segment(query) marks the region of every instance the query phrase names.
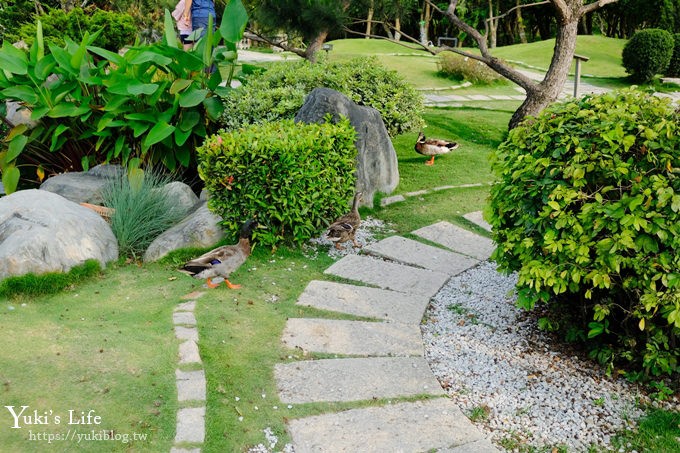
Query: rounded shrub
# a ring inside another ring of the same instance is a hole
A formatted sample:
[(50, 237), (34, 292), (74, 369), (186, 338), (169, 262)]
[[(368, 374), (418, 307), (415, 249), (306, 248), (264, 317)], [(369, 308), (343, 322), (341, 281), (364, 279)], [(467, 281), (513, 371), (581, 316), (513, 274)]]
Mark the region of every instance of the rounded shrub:
[(668, 31), (660, 29), (646, 29), (638, 32), (625, 44), (622, 55), (623, 65), (634, 81), (640, 83), (646, 83), (652, 80), (656, 74), (662, 73), (668, 68), (673, 52), (674, 42), (673, 37)]
[(198, 151), (198, 171), (210, 195), (208, 207), (223, 219), (222, 224), (232, 239), (236, 239), (242, 223), (248, 218), (256, 218), (260, 226), (252, 237), (259, 244), (275, 247), (278, 243), (301, 243), (320, 233), (333, 220), (348, 211), (348, 201), (353, 195), (355, 184), (355, 163), (356, 157), (355, 132), (348, 119), (342, 119), (338, 123), (312, 124), (294, 123), (292, 119), (256, 125), (230, 132), (224, 131), (208, 137)]
[(498, 247), (493, 256), (502, 270), (518, 272), (518, 305), (530, 310), (538, 303), (546, 303), (552, 314), (544, 324), (562, 329), (569, 339), (589, 342), (592, 355), (612, 369), (619, 364), (652, 376), (679, 373), (680, 341), (680, 116), (669, 101), (631, 89), (556, 104), (512, 130), (495, 154), (493, 166), (498, 178), (491, 191), (489, 215)]
[(674, 42), (674, 48), (672, 57), (670, 63), (666, 72), (666, 75), (672, 77), (680, 77), (680, 33), (673, 34)]
[(372, 107), (379, 111), (389, 134), (393, 136), (422, 127), (424, 106), (422, 96), (395, 71), (388, 70), (382, 66), (376, 58), (360, 57), (346, 62), (332, 63), (324, 61), (314, 64), (304, 61), (277, 64), (265, 71), (251, 74), (244, 80), (245, 84), (241, 88), (229, 91), (223, 101), (225, 108), (221, 121), (225, 128), (233, 130), (244, 126), (282, 119), (292, 119), (303, 104), (307, 94), (317, 87), (325, 87), (341, 92), (360, 105)]
[(453, 79), (457, 81), (467, 81), (474, 84), (490, 84), (503, 82), (505, 79), (482, 62), (451, 52), (443, 52), (439, 54), (438, 68), (439, 74), (445, 77)]

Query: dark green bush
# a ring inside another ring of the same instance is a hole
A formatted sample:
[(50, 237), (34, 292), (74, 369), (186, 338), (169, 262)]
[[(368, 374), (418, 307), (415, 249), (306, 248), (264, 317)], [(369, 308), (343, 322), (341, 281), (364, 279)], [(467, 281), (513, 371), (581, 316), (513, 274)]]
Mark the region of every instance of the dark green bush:
[(344, 119), (335, 124), (304, 124), (286, 120), (247, 127), (233, 132), (223, 132), (209, 137), (198, 150), (199, 174), (210, 194), (209, 208), (223, 218), (224, 229), (235, 239), (242, 224), (247, 218), (257, 218), (259, 226), (253, 237), (260, 244), (274, 246), (282, 242), (300, 243), (319, 233), (333, 220), (348, 210), (348, 200), (352, 197), (355, 185), (355, 132), (348, 120)]
[(622, 55), (624, 67), (634, 81), (638, 83), (646, 83), (652, 80), (656, 74), (662, 73), (667, 69), (672, 57), (673, 53), (674, 42), (673, 37), (668, 31), (660, 29), (646, 29), (638, 32), (625, 44)]
[(667, 100), (633, 89), (554, 104), (535, 119), (530, 118), (512, 131), (495, 155), (494, 168), (499, 179), (491, 190), (490, 219), (498, 247), (493, 256), (502, 270), (518, 272), (518, 304), (530, 310), (538, 303), (545, 303), (554, 313), (551, 325), (561, 328), (570, 338), (589, 341), (593, 355), (611, 368), (622, 364), (653, 376), (679, 373), (680, 336), (680, 115)]
[(229, 129), (235, 129), (248, 125), (288, 118), (293, 118), (303, 104), (306, 95), (316, 87), (325, 87), (333, 89), (346, 95), (358, 104), (372, 107), (379, 111), (390, 135), (394, 136), (404, 132), (420, 128), (423, 124), (422, 115), (424, 108), (422, 96), (396, 72), (385, 69), (376, 58), (360, 57), (344, 63), (334, 63), (322, 62), (315, 64), (304, 61), (274, 65), (267, 71), (251, 75), (245, 80), (246, 85), (229, 93), (224, 99), (225, 111), (222, 117), (222, 124)]
[(501, 76), (483, 63), (468, 57), (449, 52), (441, 52), (439, 56), (438, 66), (440, 75), (459, 81), (467, 81), (474, 84), (490, 84), (502, 82), (506, 80)]
[(672, 77), (680, 77), (680, 33), (673, 34), (674, 40), (674, 46), (673, 55), (665, 75)]
[[(137, 28), (132, 17), (127, 14), (102, 10), (95, 7), (90, 7), (85, 10), (76, 7), (67, 12), (62, 9), (52, 9), (48, 13), (35, 17), (42, 23), (44, 40), (58, 46), (64, 46), (66, 37), (79, 42), (87, 31), (91, 35), (101, 30), (101, 32), (94, 41), (93, 45), (104, 48), (111, 51), (116, 52), (126, 45), (134, 43), (137, 33)], [(33, 43), (36, 33), (36, 23), (28, 23), (20, 26), (17, 38), (24, 40), (29, 46)]]

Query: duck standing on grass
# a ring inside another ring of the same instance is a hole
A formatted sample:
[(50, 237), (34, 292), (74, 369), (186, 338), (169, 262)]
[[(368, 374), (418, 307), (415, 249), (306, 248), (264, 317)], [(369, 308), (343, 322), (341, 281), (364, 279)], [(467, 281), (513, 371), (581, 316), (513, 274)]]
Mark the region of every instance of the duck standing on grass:
[(222, 246), (208, 252), (195, 259), (188, 262), (183, 266), (182, 270), (195, 278), (206, 279), (207, 286), (211, 288), (215, 288), (220, 285), (212, 283), (211, 279), (215, 277), (222, 277), (226, 285), (231, 289), (239, 289), (241, 285), (232, 284), (228, 279), (229, 275), (240, 267), (251, 253), (251, 244), (250, 242), (253, 230), (258, 226), (256, 220), (249, 220), (245, 222), (240, 231), (240, 238), (238, 243), (233, 245)]
[(362, 198), (362, 192), (356, 192), (354, 197), (351, 211), (339, 218), (330, 225), (326, 235), (329, 240), (335, 243), (335, 248), (339, 250), (341, 245), (339, 244), (352, 240), (354, 247), (361, 247), (361, 245), (357, 243), (355, 236), (361, 222), (361, 219), (358, 210), (358, 205)]
[(438, 155), (445, 154), (459, 147), (458, 143), (437, 139), (427, 139), (421, 130), (419, 133), (418, 139), (415, 145), (415, 151), (426, 156), (431, 156), (431, 159), (425, 162), (426, 165), (433, 165), (435, 156)]

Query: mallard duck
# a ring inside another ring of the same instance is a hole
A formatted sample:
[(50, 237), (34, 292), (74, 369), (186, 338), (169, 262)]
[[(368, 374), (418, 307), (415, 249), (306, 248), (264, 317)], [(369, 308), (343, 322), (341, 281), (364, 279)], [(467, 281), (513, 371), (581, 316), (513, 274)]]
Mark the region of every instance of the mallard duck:
[(352, 240), (354, 247), (361, 247), (361, 245), (357, 243), (355, 236), (356, 232), (360, 225), (361, 219), (358, 210), (359, 203), (362, 198), (362, 192), (357, 192), (354, 197), (351, 211), (339, 218), (330, 225), (326, 235), (329, 240), (335, 243), (335, 248), (340, 250), (340, 244)]
[(250, 241), (253, 231), (257, 226), (256, 220), (249, 220), (245, 222), (240, 231), (240, 238), (238, 244), (222, 246), (208, 252), (195, 259), (188, 262), (183, 266), (182, 270), (196, 278), (205, 279), (208, 287), (214, 288), (220, 285), (212, 283), (211, 279), (215, 277), (223, 277), (226, 285), (231, 289), (238, 289), (242, 285), (232, 284), (228, 279), (229, 275), (241, 266), (246, 260), (251, 253), (251, 246)]
[(425, 162), (426, 165), (433, 165), (435, 156), (438, 155), (445, 154), (459, 147), (458, 143), (437, 139), (427, 139), (424, 134), (420, 131), (415, 147), (415, 151), (426, 156), (431, 156), (431, 159)]

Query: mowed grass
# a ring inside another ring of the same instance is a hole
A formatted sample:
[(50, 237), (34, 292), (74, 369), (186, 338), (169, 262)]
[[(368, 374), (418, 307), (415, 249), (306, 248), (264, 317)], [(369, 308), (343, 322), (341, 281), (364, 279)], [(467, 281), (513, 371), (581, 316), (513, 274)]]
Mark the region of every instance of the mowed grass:
[[(3, 301), (0, 305), (0, 326), (2, 346), (0, 353), (0, 391), (2, 406), (14, 406), (18, 414), (22, 406), (28, 406), (24, 414), (48, 414), (47, 424), (23, 425), (21, 429), (11, 429), (13, 419), (10, 412), (3, 407), (0, 417), (0, 450), (16, 452), (52, 451), (72, 451), (77, 448), (94, 452), (135, 451), (168, 451), (174, 436), (177, 403), (174, 374), (176, 363), (177, 346), (172, 329), (172, 311), (180, 294), (187, 292), (193, 282), (167, 281), (175, 273), (161, 266), (113, 266), (102, 275), (56, 295), (39, 297), (21, 297)], [(117, 433), (118, 440), (77, 442), (77, 434), (86, 434), (92, 431)], [(83, 411), (101, 417), (100, 423), (69, 425), (69, 410), (78, 418)], [(72, 440), (49, 443), (30, 435), (66, 435), (71, 430)]]

